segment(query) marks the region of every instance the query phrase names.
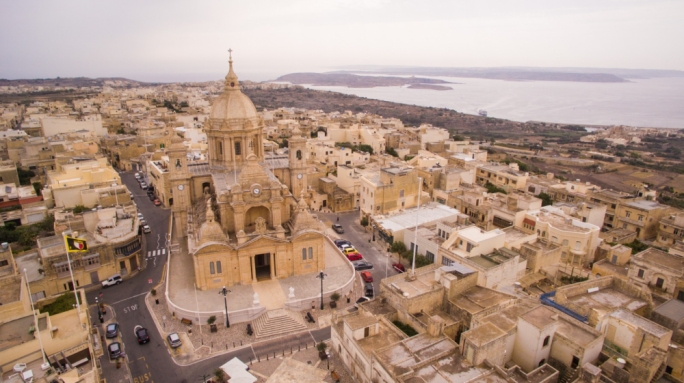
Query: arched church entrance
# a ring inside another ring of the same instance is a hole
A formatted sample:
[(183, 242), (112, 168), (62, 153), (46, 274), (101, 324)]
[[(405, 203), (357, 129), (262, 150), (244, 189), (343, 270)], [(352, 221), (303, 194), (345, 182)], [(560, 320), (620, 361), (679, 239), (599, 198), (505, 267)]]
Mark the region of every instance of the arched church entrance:
[(270, 280), (275, 271), (276, 270), (271, 271), (271, 253), (265, 253), (263, 254), (258, 254), (254, 256), (254, 273), (257, 281)]
[(263, 206), (256, 206), (248, 209), (245, 215), (245, 232), (248, 233), (254, 232), (257, 228), (256, 222), (258, 218), (262, 218), (266, 221), (267, 227), (272, 227), (272, 221), (270, 211), (267, 207)]

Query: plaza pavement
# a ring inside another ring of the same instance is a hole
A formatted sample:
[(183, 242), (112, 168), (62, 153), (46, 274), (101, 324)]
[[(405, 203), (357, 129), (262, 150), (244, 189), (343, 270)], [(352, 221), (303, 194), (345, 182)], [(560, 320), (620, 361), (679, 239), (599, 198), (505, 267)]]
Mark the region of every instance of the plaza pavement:
[[(281, 279), (265, 281), (250, 285), (236, 285), (228, 287), (231, 291), (227, 299), (228, 311), (236, 311), (253, 307), (253, 296), (256, 291), (259, 295), (260, 304), (268, 310), (282, 308), (287, 301), (290, 287), (294, 288), (295, 300), (310, 300), (319, 302), (320, 296), (320, 279), (316, 278), (318, 270), (312, 273)], [(168, 285), (169, 297), (172, 302), (188, 311), (197, 312), (223, 311), (223, 298), (219, 294), (219, 289), (214, 289), (203, 291), (194, 288), (194, 267), (192, 257), (187, 250), (187, 244), (181, 243), (180, 251), (171, 253)], [(325, 240), (325, 269), (324, 292), (334, 291), (345, 285), (354, 274), (354, 269), (349, 265), (347, 260), (331, 242)]]

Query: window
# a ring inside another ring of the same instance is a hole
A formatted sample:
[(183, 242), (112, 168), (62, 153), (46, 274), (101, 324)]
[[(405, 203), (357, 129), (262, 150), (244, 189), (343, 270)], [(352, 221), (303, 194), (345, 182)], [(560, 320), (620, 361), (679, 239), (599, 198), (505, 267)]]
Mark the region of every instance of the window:
[(551, 239), (552, 243), (556, 244), (554, 243), (558, 243), (558, 237), (554, 236), (553, 235)]
[(240, 142), (235, 142), (234, 146), (235, 150), (235, 155), (241, 155), (241, 146)]
[(581, 246), (581, 242), (580, 241), (576, 241), (575, 246), (575, 250), (580, 250)]
[(426, 255), (425, 255), (428, 260), (432, 263), (434, 263), (434, 254), (428, 251), (426, 251)]
[(580, 360), (579, 359), (577, 356), (573, 356), (571, 364), (571, 368), (574, 369), (578, 367), (579, 365)]
[(314, 248), (310, 247), (308, 248), (309, 258), (309, 259), (313, 259), (313, 249)]
[(643, 278), (644, 276), (645, 271), (643, 269), (639, 269), (638, 272), (637, 276), (640, 278)]
[(215, 274), (215, 266), (214, 262), (210, 262), (210, 274)]
[(638, 221), (643, 221), (644, 216), (643, 215), (639, 215), (638, 217)]
[(302, 260), (306, 260), (307, 258), (306, 248), (302, 248)]
[(402, 198), (404, 197), (404, 191), (403, 189), (399, 191), (399, 197)]
[(539, 366), (540, 367), (545, 364), (545, 359), (542, 359), (539, 363), (538, 367)]
[(297, 150), (296, 153), (296, 157), (299, 161), (300, 160), (302, 159), (302, 155), (301, 150)]
[(0, 260), (0, 267), (8, 266), (9, 264), (8, 260)]
[(565, 238), (562, 242), (562, 246), (568, 246), (568, 240), (566, 239)]
[(449, 266), (453, 265), (454, 263), (454, 261), (445, 257), (442, 257), (442, 265)]
[(661, 288), (662, 290), (664, 283), (664, 279), (662, 278), (657, 278), (655, 283), (656, 287)]
[(223, 147), (222, 142), (218, 142), (218, 150), (220, 155), (224, 154), (223, 153)]
[(550, 336), (546, 336), (544, 339), (543, 343), (543, 347), (545, 347), (549, 345), (550, 340)]
[(216, 263), (217, 273), (220, 274), (222, 273), (222, 270), (221, 261), (217, 261)]
[(626, 211), (625, 216), (629, 218), (631, 216), (631, 212), (630, 211)]

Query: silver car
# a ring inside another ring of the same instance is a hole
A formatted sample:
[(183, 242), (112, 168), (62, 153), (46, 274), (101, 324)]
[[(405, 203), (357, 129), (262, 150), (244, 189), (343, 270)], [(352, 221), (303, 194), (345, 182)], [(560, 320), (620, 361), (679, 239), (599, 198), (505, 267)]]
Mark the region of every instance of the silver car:
[(178, 334), (174, 332), (175, 333), (172, 333), (167, 336), (167, 340), (172, 348), (177, 348), (181, 346), (182, 344), (181, 340)]

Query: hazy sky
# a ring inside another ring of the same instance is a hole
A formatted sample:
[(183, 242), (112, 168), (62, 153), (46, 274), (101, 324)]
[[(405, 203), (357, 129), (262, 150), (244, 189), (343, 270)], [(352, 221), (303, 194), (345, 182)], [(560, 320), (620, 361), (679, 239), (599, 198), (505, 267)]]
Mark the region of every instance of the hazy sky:
[(651, 0), (493, 1), (421, 0), (391, 1), (387, 0), (161, 1), (90, 0), (86, 1), (6, 1), (0, 2), (0, 78), (91, 77), (123, 77), (151, 81), (213, 80), (224, 76), (227, 70), (228, 47), (234, 50), (235, 68), (240, 78), (262, 80), (291, 72), (332, 70), (345, 65), (478, 66), (559, 66), (667, 69), (684, 70), (684, 1)]

